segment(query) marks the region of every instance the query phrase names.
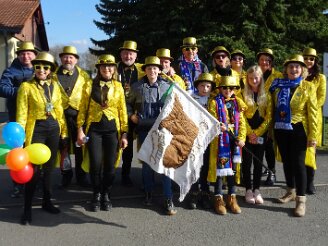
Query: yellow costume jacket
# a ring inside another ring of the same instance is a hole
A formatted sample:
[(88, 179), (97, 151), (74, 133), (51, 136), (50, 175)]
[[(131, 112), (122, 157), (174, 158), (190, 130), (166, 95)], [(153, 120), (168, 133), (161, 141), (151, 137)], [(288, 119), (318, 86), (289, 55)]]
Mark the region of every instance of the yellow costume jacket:
[(239, 82), (242, 78), (243, 85), (240, 85), (242, 89), (243, 88), (245, 84), (247, 81), (246, 82), (247, 76), (247, 72), (244, 70), (240, 71), (242, 72), (240, 73), (237, 71), (233, 69), (232, 70), (234, 71), (238, 74), (239, 78)]
[[(216, 175), (218, 152), (218, 137), (215, 137), (211, 143), (210, 147), (209, 170), (207, 180), (210, 182), (216, 182), (217, 175)], [(245, 141), (246, 139), (246, 129), (245, 120), (243, 112), (247, 109), (246, 105), (240, 98), (236, 97), (238, 106), (239, 106), (240, 113), (239, 130), (237, 138), (238, 140)], [(213, 98), (209, 100), (209, 102), (208, 111), (218, 120), (218, 116), (216, 110), (217, 105), (216, 100)]]
[[(296, 89), (290, 101), (291, 117), (291, 123), (295, 123), (302, 122), (304, 128), (307, 135), (307, 141), (315, 141), (317, 136), (317, 106), (316, 93), (314, 85), (308, 81), (302, 80), (300, 84)], [(279, 91), (279, 87), (273, 93), (272, 99), (275, 106), (277, 103), (277, 95)], [(274, 113), (273, 115), (273, 122), (274, 120)]]
[(80, 108), (82, 94), (83, 88), (85, 84), (90, 84), (91, 79), (87, 72), (86, 72), (82, 69), (80, 67), (76, 66), (77, 69), (79, 74), (73, 89), (70, 96), (67, 95), (62, 86), (60, 86), (62, 94), (62, 99), (63, 109), (67, 109), (69, 106), (78, 111)]
[[(92, 122), (99, 122), (104, 114), (108, 120), (114, 119), (115, 121), (118, 132), (118, 138), (119, 140), (122, 132), (128, 132), (128, 118), (124, 92), (121, 82), (113, 80), (109, 88), (107, 96), (107, 104), (110, 106), (104, 109), (103, 109), (100, 104), (94, 101), (91, 97), (91, 92), (92, 84), (86, 84), (83, 91), (80, 108), (77, 119), (77, 128), (84, 126), (86, 136)], [(82, 167), (87, 173), (89, 170), (89, 161), (88, 154), (84, 146), (84, 155)], [(116, 168), (119, 163), (122, 149), (118, 147), (118, 153), (115, 165)]]
[(272, 71), (270, 75), (265, 82), (264, 87), (265, 87), (265, 91), (268, 92), (269, 92), (269, 88), (270, 88), (272, 83), (274, 79), (279, 78), (283, 78), (283, 74), (282, 73), (278, 71), (273, 68), (272, 67)]
[(266, 93), (267, 101), (265, 112), (260, 112), (259, 110), (260, 115), (264, 120), (260, 126), (256, 129), (252, 129), (249, 124), (247, 119), (251, 119), (259, 108), (256, 102), (254, 105), (247, 105), (247, 109), (244, 113), (244, 114), (246, 118), (245, 123), (246, 121), (247, 136), (251, 134), (251, 133), (255, 133), (258, 136), (262, 136), (268, 129), (270, 125), (271, 127), (272, 117), (272, 110), (273, 112), (271, 95), (270, 93)]
[(309, 81), (309, 82), (314, 84), (316, 92), (317, 102), (318, 109), (317, 120), (318, 124), (317, 129), (318, 127), (317, 134), (317, 146), (322, 146), (322, 130), (323, 124), (322, 119), (323, 117), (322, 108), (325, 102), (326, 98), (326, 76), (323, 74), (318, 74), (320, 75), (316, 77), (311, 81)]
[[(47, 101), (45, 96), (43, 87), (38, 84), (34, 78), (31, 81), (23, 82), (19, 88), (17, 98), (17, 103), (16, 120), (24, 129), (26, 133), (26, 137), (25, 146), (31, 144), (33, 134), (36, 120), (47, 120), (46, 109), (46, 103)], [(67, 128), (65, 119), (63, 111), (60, 88), (59, 84), (57, 80), (53, 78), (52, 80), (53, 88), (53, 92), (51, 97), (51, 101), (53, 108), (51, 114), (54, 119), (58, 121), (60, 129), (60, 134), (61, 138), (67, 138)]]

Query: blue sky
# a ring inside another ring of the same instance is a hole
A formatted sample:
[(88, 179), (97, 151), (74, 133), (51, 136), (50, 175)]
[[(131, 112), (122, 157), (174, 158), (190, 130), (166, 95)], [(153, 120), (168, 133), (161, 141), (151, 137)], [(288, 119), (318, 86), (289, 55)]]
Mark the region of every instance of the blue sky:
[(96, 11), (95, 6), (100, 0), (41, 0), (41, 6), (45, 23), (49, 22), (46, 26), (46, 30), (48, 39), (49, 47), (57, 45), (74, 45), (78, 50), (78, 52), (83, 52), (87, 50), (87, 48), (92, 46), (90, 39), (91, 37), (97, 40), (107, 39), (105, 33), (98, 29), (92, 20), (100, 20), (101, 18), (100, 14)]

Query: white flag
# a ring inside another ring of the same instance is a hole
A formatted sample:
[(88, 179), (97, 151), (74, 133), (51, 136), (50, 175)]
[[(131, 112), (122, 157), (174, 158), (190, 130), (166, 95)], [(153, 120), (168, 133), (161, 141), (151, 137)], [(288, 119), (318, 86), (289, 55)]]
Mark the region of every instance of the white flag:
[(203, 155), (208, 145), (220, 132), (219, 122), (213, 116), (188, 94), (178, 86), (173, 86), (172, 92), (167, 96), (164, 107), (155, 122), (152, 128), (149, 132), (138, 153), (138, 158), (142, 161), (146, 162), (152, 169), (158, 173), (166, 175), (176, 182), (180, 187), (180, 195), (179, 200), (182, 201), (190, 189), (191, 185), (197, 181), (199, 177), (201, 167), (203, 164)]

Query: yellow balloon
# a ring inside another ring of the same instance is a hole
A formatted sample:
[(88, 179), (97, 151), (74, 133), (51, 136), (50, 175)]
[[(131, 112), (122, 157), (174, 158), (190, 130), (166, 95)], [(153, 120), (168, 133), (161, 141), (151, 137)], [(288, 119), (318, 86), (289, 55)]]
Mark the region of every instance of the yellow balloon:
[(41, 165), (45, 163), (49, 160), (51, 156), (51, 152), (49, 148), (49, 147), (44, 144), (40, 143), (33, 143), (33, 144), (27, 146), (25, 149), (28, 153), (30, 162), (36, 165)]

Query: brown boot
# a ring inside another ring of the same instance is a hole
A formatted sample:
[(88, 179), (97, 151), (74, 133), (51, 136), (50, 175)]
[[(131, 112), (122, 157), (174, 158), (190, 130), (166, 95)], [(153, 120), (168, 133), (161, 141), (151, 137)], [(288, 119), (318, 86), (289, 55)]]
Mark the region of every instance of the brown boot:
[(305, 215), (306, 207), (305, 203), (306, 201), (306, 196), (296, 196), (296, 207), (294, 211), (294, 215), (297, 217), (303, 217)]
[(225, 205), (226, 207), (225, 201), (224, 203), (223, 196), (221, 195), (218, 195), (214, 196), (214, 208), (216, 213), (220, 215), (225, 215), (227, 213), (226, 209)]
[(234, 194), (230, 194), (232, 195), (228, 195), (227, 200), (227, 205), (229, 209), (230, 209), (232, 213), (236, 214), (240, 214), (241, 212), (241, 210), (237, 202), (236, 195)]
[(296, 195), (295, 189), (293, 188), (287, 188), (287, 190), (285, 194), (280, 198), (278, 198), (278, 202), (281, 203), (287, 203), (291, 201), (295, 201)]

